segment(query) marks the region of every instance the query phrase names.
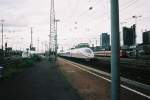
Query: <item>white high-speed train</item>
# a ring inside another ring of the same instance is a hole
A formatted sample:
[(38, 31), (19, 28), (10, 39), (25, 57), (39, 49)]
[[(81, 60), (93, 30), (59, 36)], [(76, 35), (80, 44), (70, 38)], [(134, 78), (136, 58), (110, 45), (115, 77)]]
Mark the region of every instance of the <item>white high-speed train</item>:
[(69, 51), (59, 53), (60, 56), (69, 57), (82, 59), (89, 60), (94, 58), (94, 54), (92, 50), (90, 48), (84, 47), (86, 48), (76, 48), (71, 50), (67, 50)]

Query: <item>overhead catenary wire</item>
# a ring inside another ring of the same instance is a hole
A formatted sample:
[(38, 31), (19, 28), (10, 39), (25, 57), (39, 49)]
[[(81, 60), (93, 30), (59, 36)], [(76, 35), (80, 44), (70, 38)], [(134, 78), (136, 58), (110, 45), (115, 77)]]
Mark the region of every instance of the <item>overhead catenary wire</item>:
[[(131, 0), (127, 2), (126, 5), (122, 4), (125, 6), (121, 6), (120, 11), (121, 13), (126, 10), (130, 7), (131, 7), (136, 3), (137, 3), (138, 0), (133, 0), (135, 1)], [(108, 13), (108, 11), (105, 12), (101, 14), (102, 15), (95, 17), (97, 18), (92, 18), (96, 21), (99, 22), (98, 19), (101, 20), (103, 18), (101, 17), (106, 17)], [(84, 16), (82, 15), (86, 16), (88, 14), (89, 10), (87, 9), (84, 11), (80, 14), (79, 13), (79, 17), (78, 15), (76, 19), (79, 19), (80, 16), (80, 18)], [(98, 3), (94, 3), (96, 4), (92, 7), (95, 7), (92, 9), (96, 8), (97, 4), (98, 6)], [(91, 17), (95, 14), (91, 14), (91, 16), (89, 17)], [(101, 2), (103, 1), (105, 0), (101, 0)], [(106, 18), (104, 21), (107, 20)], [(106, 1), (107, 1), (108, 0), (106, 0)], [(98, 2), (98, 1), (97, 0), (97, 2)], [(100, 22), (101, 22), (102, 21), (100, 21)]]
[[(108, 14), (107, 16), (108, 12), (109, 11), (102, 13), (101, 15), (95, 18), (92, 19), (95, 19), (91, 22), (93, 23), (94, 22), (99, 22), (97, 23), (105, 21), (111, 18), (109, 16)], [(135, 1), (131, 0), (127, 2), (126, 5), (120, 8), (120, 12), (122, 13), (122, 11), (126, 10), (130, 7), (134, 5), (133, 4), (137, 3), (138, 0), (133, 0)], [(81, 14), (79, 14), (81, 15), (77, 17), (82, 17), (80, 16), (85, 15), (86, 17), (86, 13), (90, 11), (87, 10), (85, 11)], [(98, 5), (96, 2), (95, 6)], [(108, 19), (104, 17), (107, 17), (108, 15)], [(92, 16), (95, 14), (90, 15)], [(122, 19), (121, 17), (120, 19)]]
[[(85, 10), (76, 17), (73, 18), (76, 19), (74, 21), (72, 20), (70, 21), (77, 22), (78, 22), (79, 19), (83, 19), (83, 20), (85, 19), (80, 17), (86, 16), (87, 17), (88, 15), (90, 22), (94, 23), (97, 22), (98, 23), (103, 22), (110, 19), (110, 16), (108, 15), (108, 11), (104, 12), (95, 18), (93, 17), (96, 16), (94, 11), (90, 16), (89, 13), (89, 9), (88, 8)], [(124, 10), (128, 10), (126, 9), (130, 7), (138, 1), (139, 0), (133, 0), (135, 1), (131, 0), (129, 1), (126, 3), (125, 3), (121, 5), (127, 4), (119, 9), (122, 9), (120, 11), (122, 12)], [(92, 6), (91, 4), (91, 7), (95, 7), (91, 9), (93, 10), (96, 9), (98, 6), (97, 5), (101, 4), (104, 0), (98, 0), (97, 0), (95, 4)], [(79, 6), (79, 2), (77, 0), (76, 2), (75, 6), (76, 4), (75, 9), (78, 9), (77, 5), (78, 6)], [(70, 18), (68, 19), (72, 19), (73, 16), (75, 16), (76, 15), (74, 11), (73, 10), (73, 15), (71, 15), (72, 17)], [(101, 3), (96, 3), (100, 1)], [(105, 1), (109, 1), (107, 0), (105, 0)], [(88, 1), (91, 2), (93, 1)], [(108, 18), (105, 18), (106, 17)]]
[(137, 3), (138, 0), (133, 0), (129, 1), (126, 5), (125, 3), (125, 6), (121, 7), (123, 6), (120, 6), (120, 10), (124, 10), (130, 7), (136, 3)]
[[(95, 12), (97, 8), (97, 6), (98, 8), (100, 4), (99, 3), (95, 3), (94, 6), (93, 5), (92, 3), (91, 8), (92, 6), (94, 7), (92, 8), (91, 13), (88, 8), (82, 12), (80, 13), (76, 16), (74, 16), (74, 19), (77, 19), (73, 21), (74, 20), (70, 20), (74, 22), (73, 23), (77, 22), (80, 23), (79, 21), (80, 21), (84, 22), (85, 26), (83, 27), (87, 27), (89, 24), (92, 25), (90, 24), (94, 25), (96, 23), (105, 23), (103, 22), (107, 23), (106, 22), (108, 23), (110, 19), (109, 10), (105, 11), (101, 13), (102, 12), (96, 13)], [(122, 14), (124, 13), (125, 14), (124, 10), (125, 11), (129, 10), (129, 9), (134, 7), (136, 3), (137, 5), (138, 1), (141, 1), (139, 0), (130, 0), (126, 2), (121, 4), (120, 9), (120, 13)], [(121, 15), (120, 20), (122, 20), (121, 22), (127, 19), (124, 19), (124, 16), (122, 16)], [(96, 1), (98, 2), (101, 1), (101, 2), (105, 0), (98, 0), (100, 1)], [(129, 18), (126, 20), (130, 20), (133, 18)], [(90, 22), (86, 20), (89, 19), (90, 19)], [(78, 23), (77, 27), (79, 25)], [(105, 6), (107, 7), (106, 4)], [(91, 0), (90, 2), (92, 2)], [(102, 3), (101, 5), (103, 5)], [(107, 1), (109, 0), (106, 0)], [(85, 18), (86, 17), (88, 18)]]

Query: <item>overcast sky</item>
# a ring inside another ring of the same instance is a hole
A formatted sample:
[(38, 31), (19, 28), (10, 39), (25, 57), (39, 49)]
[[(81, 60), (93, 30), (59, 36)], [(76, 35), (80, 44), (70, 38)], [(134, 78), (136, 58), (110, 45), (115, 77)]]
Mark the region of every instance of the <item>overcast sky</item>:
[[(97, 41), (97, 45), (99, 45), (99, 38), (100, 34), (104, 32), (108, 32), (110, 35), (110, 0), (54, 0), (55, 2), (55, 6), (56, 18), (60, 20), (58, 24), (58, 40), (59, 48), (62, 48), (62, 46), (67, 49), (81, 42), (87, 42), (91, 44), (94, 43), (96, 46), (96, 39)], [(42, 42), (44, 45), (47, 41), (48, 42), (50, 15), (50, 0), (0, 0), (0, 19), (4, 19), (4, 32), (5, 36), (4, 40), (8, 42), (8, 46), (13, 46), (13, 48), (22, 49), (30, 45), (30, 27), (33, 27), (33, 33), (34, 39), (33, 37), (34, 46), (37, 47), (38, 45), (38, 40), (39, 38), (39, 42), (40, 50), (42, 50)], [(126, 26), (130, 26), (135, 23), (135, 20), (131, 17), (135, 15), (138, 16), (143, 16), (139, 18), (137, 20), (137, 42), (140, 43), (142, 42), (142, 31), (149, 30), (150, 30), (150, 11), (149, 6), (150, 8), (150, 3), (146, 0), (119, 0), (120, 4), (120, 23), (122, 23), (119, 27)], [(90, 11), (89, 8), (92, 7)], [(44, 48), (46, 46), (43, 46), (43, 50)]]

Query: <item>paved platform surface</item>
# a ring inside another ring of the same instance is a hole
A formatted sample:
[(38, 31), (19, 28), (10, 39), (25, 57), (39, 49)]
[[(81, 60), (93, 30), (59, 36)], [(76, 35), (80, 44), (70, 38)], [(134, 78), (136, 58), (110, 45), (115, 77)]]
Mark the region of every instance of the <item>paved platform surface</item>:
[[(104, 75), (100, 74), (93, 71), (88, 70), (80, 65), (76, 63), (72, 62), (69, 61), (61, 58), (58, 59), (58, 63), (60, 66), (60, 70), (61, 70), (72, 85), (80, 94), (85, 100), (111, 100), (111, 83), (105, 79), (103, 78), (108, 78)], [(149, 100), (149, 99), (141, 94), (131, 90), (135, 89), (127, 86), (127, 88), (120, 88), (120, 100)], [(124, 86), (126, 86), (127, 85), (125, 83)], [(147, 96), (149, 95), (147, 94), (146, 94)]]
[(65, 79), (61, 73), (58, 69), (56, 64), (45, 60), (28, 69), (23, 73), (19, 76), (14, 79), (13, 80), (0, 83), (0, 100), (81, 100), (80, 96), (77, 93), (74, 89), (72, 89), (68, 82)]

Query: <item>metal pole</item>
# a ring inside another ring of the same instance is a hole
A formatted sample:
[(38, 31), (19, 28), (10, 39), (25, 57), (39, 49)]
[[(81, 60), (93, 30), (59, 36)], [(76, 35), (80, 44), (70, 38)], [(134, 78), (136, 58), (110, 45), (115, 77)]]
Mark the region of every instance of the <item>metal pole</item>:
[(49, 49), (48, 58), (50, 62), (51, 54), (51, 34), (47, 35), (49, 36)]
[(57, 42), (57, 22), (61, 21), (57, 19), (56, 21), (55, 19), (56, 25), (56, 31), (55, 29), (56, 33), (55, 36), (56, 34), (55, 39), (56, 43), (55, 46), (55, 60), (57, 60), (57, 51), (58, 47)]
[(42, 48), (41, 53), (43, 53), (43, 42), (41, 42), (41, 44)]
[(39, 54), (39, 36), (38, 38), (38, 41), (37, 50)]
[(58, 20), (56, 20), (56, 32), (55, 36), (56, 34), (55, 39), (56, 42), (55, 47), (55, 62), (57, 59), (57, 24)]
[(30, 50), (32, 49), (33, 45), (33, 39), (32, 41), (33, 38), (32, 37), (33, 31), (31, 26), (31, 39)]
[(44, 53), (46, 53), (46, 49), (47, 43), (45, 40), (45, 44), (43, 45), (45, 45), (45, 49)]
[(120, 100), (120, 69), (119, 65), (120, 59), (120, 43), (119, 28), (119, 4), (118, 0), (111, 0), (111, 46), (112, 44), (111, 49), (112, 54), (111, 59), (111, 67), (112, 83), (112, 89), (111, 87), (112, 91), (111, 89), (112, 93), (112, 100)]
[(3, 49), (3, 22), (2, 24), (2, 51)]
[(2, 31), (2, 60), (4, 56), (3, 45), (3, 24), (4, 20), (1, 20), (2, 26), (1, 33)]

